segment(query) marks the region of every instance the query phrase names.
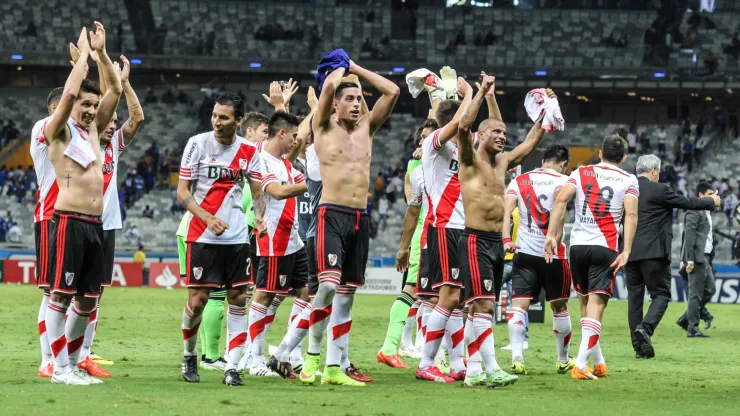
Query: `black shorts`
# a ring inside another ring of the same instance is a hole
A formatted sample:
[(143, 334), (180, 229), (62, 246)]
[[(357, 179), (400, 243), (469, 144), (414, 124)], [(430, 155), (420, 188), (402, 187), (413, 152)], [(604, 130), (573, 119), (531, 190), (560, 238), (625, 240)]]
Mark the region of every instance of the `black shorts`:
[(319, 208), (316, 241), (316, 254), (319, 282), (328, 282), (340, 285), (359, 287), (365, 285), (365, 273), (369, 252), (369, 220), (365, 210), (330, 204), (320, 204)]
[(257, 270), (260, 264), (260, 259), (257, 255), (257, 245), (255, 229), (248, 226), (249, 244), (250, 249), (248, 258), (249, 276), (248, 280), (250, 286), (253, 286)]
[(249, 244), (231, 244), (227, 245), (191, 242), (187, 244), (186, 261), (186, 283), (189, 288), (235, 288), (250, 284), (250, 271)]
[[(258, 272), (255, 279), (256, 283), (256, 291), (286, 295), (290, 294), (295, 295), (299, 289), (305, 287), (308, 281), (308, 269), (307, 252), (305, 246), (297, 252), (283, 256), (277, 256), (261, 257)], [(290, 291), (291, 287), (294, 291)]]
[(458, 250), (461, 260), (461, 274), (465, 289), (465, 303), (481, 299), (488, 299), (495, 300), (497, 296), (496, 289), (500, 287), (503, 278), (504, 260), (505, 255), (502, 240), (501, 232), (487, 232), (474, 230), (466, 227), (459, 239)]
[(101, 217), (62, 211), (55, 211), (49, 226), (49, 256), (47, 280), (50, 285), (52, 293), (58, 292), (66, 294), (90, 297), (99, 297), (105, 268), (103, 250), (103, 229)]
[(36, 276), (37, 287), (45, 290), (49, 289), (50, 286), (47, 280), (48, 279), (49, 257), (49, 232), (50, 220), (44, 220), (34, 223), (34, 231), (35, 243), (36, 259), (35, 278)]
[(314, 297), (318, 290), (318, 285), (319, 285), (317, 273), (316, 258), (316, 248), (315, 244), (316, 242), (315, 237), (309, 237), (306, 242), (307, 261), (308, 279), (308, 291), (309, 297)]
[(104, 266), (104, 273), (102, 282), (102, 286), (107, 287), (111, 287), (115, 252), (115, 230), (103, 230), (103, 244)]
[(614, 283), (614, 272), (611, 266), (618, 256), (617, 252), (602, 246), (588, 245), (578, 245), (570, 247), (569, 259), (571, 267), (573, 285), (576, 292), (581, 296), (592, 294), (603, 294), (611, 297), (613, 295)]
[(511, 275), (512, 287), (512, 299), (538, 299), (542, 289), (545, 289), (545, 297), (548, 302), (570, 298), (571, 276), (568, 260), (553, 259), (552, 263), (546, 263), (543, 257), (518, 252), (514, 257)]
[(448, 285), (462, 288), (463, 284), (460, 274), (461, 261), (459, 255), (458, 242), (463, 231), (459, 229), (445, 228), (436, 228), (430, 225), (427, 234), (428, 238), (427, 240), (429, 256), (429, 277), (432, 289), (437, 289), (444, 285)]
[(416, 285), (416, 294), (422, 296), (438, 296), (438, 290), (432, 289), (429, 277), (429, 248), (421, 250), (420, 258), (418, 268), (418, 275)]

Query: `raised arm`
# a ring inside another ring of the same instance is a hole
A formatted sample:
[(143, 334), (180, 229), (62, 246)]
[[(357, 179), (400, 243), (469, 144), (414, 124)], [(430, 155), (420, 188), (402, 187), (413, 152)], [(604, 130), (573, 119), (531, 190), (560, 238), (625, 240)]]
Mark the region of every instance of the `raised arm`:
[(438, 140), (439, 147), (441, 147), (457, 135), (460, 121), (471, 103), (473, 98), (472, 89), (468, 83), (463, 78), (459, 77), (458, 80), (458, 93), (462, 95), (463, 99), (453, 119), (447, 124), (439, 129)]
[(129, 117), (122, 128), (124, 146), (127, 146), (134, 138), (144, 120), (144, 113), (138, 98), (129, 81), (130, 65), (129, 61), (125, 56), (121, 55), (120, 57), (124, 64), (121, 74), (121, 80), (126, 99)]
[(576, 194), (576, 187), (571, 184), (566, 184), (560, 192), (555, 201), (550, 214), (550, 220), (547, 234), (544, 246), (544, 256), (547, 263), (551, 263), (553, 258), (557, 254), (560, 242), (559, 237), (563, 235), (558, 231), (563, 228), (565, 217), (567, 204)]
[(54, 140), (62, 129), (64, 128), (69, 118), (75, 101), (79, 93), (82, 82), (85, 79), (87, 70), (87, 59), (89, 58), (90, 50), (86, 28), (83, 27), (77, 42), (77, 46), (80, 52), (80, 56), (65, 83), (63, 93), (55, 112), (44, 127), (44, 137), (48, 140)]
[(336, 90), (340, 83), (345, 73), (345, 68), (339, 68), (328, 75), (323, 84), (320, 94), (318, 106), (312, 120), (312, 128), (314, 132), (327, 127), (334, 108), (334, 98)]
[(400, 88), (393, 82), (374, 72), (368, 70), (358, 65), (354, 62), (350, 60), (350, 72), (367, 81), (382, 94), (375, 104), (369, 115), (370, 131), (371, 137), (390, 115), (397, 100), (400, 95)]
[(624, 198), (624, 222), (623, 226), (624, 234), (624, 242), (623, 249), (615, 261), (611, 265), (614, 271), (615, 276), (626, 264), (630, 255), (638, 221), (638, 198), (629, 195)]
[(110, 122), (118, 105), (123, 88), (120, 81), (116, 70), (106, 51), (105, 42), (106, 41), (105, 30), (101, 23), (95, 21), (96, 33), (90, 32), (91, 46), (98, 54), (99, 58), (99, 64), (102, 68), (103, 79), (105, 79), (107, 90), (101, 99), (95, 119), (98, 131), (103, 131)]
[(275, 112), (279, 111), (283, 111), (287, 112), (289, 106), (285, 103), (282, 88), (279, 82), (274, 81), (269, 84), (269, 96), (264, 94), (262, 96), (267, 102), (269, 104), (273, 106)]
[[(486, 93), (485, 98), (487, 104), (488, 110), (488, 118), (504, 122), (500, 112), (495, 96), (495, 82), (494, 86)], [(476, 82), (476, 87), (481, 88), (480, 84)]]
[(309, 107), (311, 110), (309, 114), (302, 120), (298, 127), (296, 145), (292, 148), (290, 153), (286, 157), (292, 164), (305, 147), (308, 139), (312, 132), (311, 127), (311, 121), (318, 104), (318, 100), (315, 94), (315, 91), (313, 87), (309, 87), (307, 100)]
[[(521, 164), (523, 160), (533, 152), (539, 144), (545, 133), (541, 121), (534, 124), (527, 135), (524, 141), (507, 154), (501, 154), (504, 155), (508, 155), (508, 170)], [(553, 91), (547, 88), (547, 95), (552, 98), (556, 97)]]
[(487, 92), (493, 85), (495, 78), (482, 73), (483, 79), (480, 88), (464, 113), (462, 118), (459, 123), (458, 132), (458, 144), (460, 151), (460, 161), (462, 165), (472, 166), (474, 162), (474, 151), (471, 132), (471, 127), (477, 117), (481, 105)]
[(664, 189), (664, 196), (661, 201), (662, 205), (672, 208), (676, 208), (688, 210), (714, 210), (715, 208), (720, 206), (721, 200), (716, 192), (712, 197), (699, 198), (697, 197), (686, 197), (678, 194), (670, 187), (666, 185), (662, 185)]

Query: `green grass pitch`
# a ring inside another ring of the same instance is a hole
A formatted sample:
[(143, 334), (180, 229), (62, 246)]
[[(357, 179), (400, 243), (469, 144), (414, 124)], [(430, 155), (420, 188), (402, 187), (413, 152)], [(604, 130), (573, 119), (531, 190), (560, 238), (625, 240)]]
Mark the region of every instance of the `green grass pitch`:
[[(93, 350), (116, 363), (108, 368), (114, 375), (101, 386), (77, 387), (55, 385), (36, 376), (40, 357), (36, 325), (40, 292), (33, 287), (0, 285), (0, 415), (219, 415), (230, 414), (267, 415), (340, 415), (344, 416), (429, 415), (701, 415), (740, 414), (740, 306), (710, 304), (716, 325), (709, 339), (688, 339), (674, 322), (686, 305), (672, 304), (654, 339), (657, 359), (636, 361), (630, 347), (625, 302), (615, 301), (607, 309), (601, 338), (609, 370), (609, 377), (595, 382), (579, 382), (554, 372), (554, 343), (549, 312), (545, 324), (532, 324), (526, 358), (530, 372), (515, 385), (499, 389), (467, 389), (456, 385), (442, 385), (414, 380), (414, 370), (394, 370), (374, 362), (385, 333), (388, 310), (395, 297), (364, 295), (356, 299), (350, 343), (350, 359), (377, 382), (361, 389), (300, 385), (298, 381), (245, 377), (245, 388), (229, 388), (221, 384), (220, 373), (200, 369), (201, 384), (186, 384), (180, 377), (181, 342), (180, 320), (187, 293), (180, 290), (107, 288), (102, 304), (100, 326)], [(268, 343), (277, 344), (283, 335), (291, 302), (287, 301), (280, 309), (268, 337)], [(499, 349), (509, 341), (505, 325), (494, 327), (498, 361), (505, 369), (510, 361), (510, 352)], [(575, 356), (580, 340), (576, 302), (571, 302), (574, 331), (571, 354)]]

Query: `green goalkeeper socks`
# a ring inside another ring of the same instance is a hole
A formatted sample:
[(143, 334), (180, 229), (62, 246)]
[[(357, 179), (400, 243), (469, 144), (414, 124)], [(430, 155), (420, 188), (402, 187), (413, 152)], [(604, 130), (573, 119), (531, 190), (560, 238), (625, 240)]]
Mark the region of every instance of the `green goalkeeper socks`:
[(221, 357), (219, 346), (221, 336), (223, 328), (224, 314), (225, 297), (216, 295), (223, 292), (215, 292), (211, 294), (202, 314), (202, 321), (199, 330), (199, 337), (201, 341), (202, 348), (202, 352), (209, 360), (216, 360)]
[(399, 345), (400, 338), (404, 328), (409, 311), (414, 301), (413, 297), (403, 291), (397, 298), (391, 307), (389, 323), (385, 340), (381, 350), (384, 354), (388, 355), (397, 353)]

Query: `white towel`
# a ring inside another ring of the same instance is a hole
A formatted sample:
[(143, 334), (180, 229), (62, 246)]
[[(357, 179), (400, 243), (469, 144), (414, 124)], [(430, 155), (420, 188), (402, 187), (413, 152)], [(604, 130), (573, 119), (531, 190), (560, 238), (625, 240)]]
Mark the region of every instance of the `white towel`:
[(72, 137), (64, 153), (68, 157), (80, 164), (83, 168), (87, 168), (97, 158), (87, 137), (87, 133), (83, 129), (76, 125), (75, 125), (71, 132)]
[(445, 100), (446, 96), (444, 85), (440, 77), (425, 68), (421, 68), (411, 72), (406, 77), (406, 81), (410, 92), (413, 98), (417, 98), (423, 91), (429, 92), (430, 102), (436, 98), (441, 100)]
[(533, 122), (542, 121), (542, 128), (548, 133), (554, 130), (564, 130), (564, 119), (561, 112), (557, 98), (549, 98), (544, 88), (531, 90), (526, 96), (524, 105), (528, 115)]

